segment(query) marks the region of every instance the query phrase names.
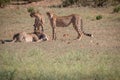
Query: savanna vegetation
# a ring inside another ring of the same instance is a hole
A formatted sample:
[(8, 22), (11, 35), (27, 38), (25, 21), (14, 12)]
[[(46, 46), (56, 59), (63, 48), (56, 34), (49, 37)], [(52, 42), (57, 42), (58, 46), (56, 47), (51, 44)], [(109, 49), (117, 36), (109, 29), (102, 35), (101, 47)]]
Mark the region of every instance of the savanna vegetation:
[[(75, 5), (79, 7), (80, 6), (88, 6), (97, 7), (101, 7), (108, 6), (109, 4), (109, 6), (113, 5), (117, 5), (120, 4), (120, 0), (61, 0), (61, 3), (59, 6), (65, 7), (73, 5)], [(16, 2), (25, 1), (29, 3), (34, 2), (43, 1), (43, 0), (0, 0), (0, 7), (4, 7), (5, 5), (9, 4), (13, 1), (18, 1)], [(46, 1), (48, 1), (49, 3), (50, 0), (44, 0)], [(56, 0), (52, 0), (51, 1), (55, 1)], [(59, 1), (60, 1), (60, 0), (59, 0)]]
[[(119, 4), (117, 5), (108, 7), (96, 8), (79, 6), (81, 7), (68, 7), (62, 8), (54, 7), (56, 8), (50, 7), (41, 7), (40, 5), (34, 6), (14, 5), (11, 9), (11, 7), (0, 8), (0, 39), (5, 40), (11, 40), (13, 35), (15, 33), (24, 31), (28, 33), (33, 32), (33, 27), (34, 19), (30, 17), (28, 12), (32, 11), (33, 9), (37, 10), (42, 13), (45, 17), (45, 32), (50, 38), (50, 40), (45, 42), (37, 43), (36, 42), (28, 43), (21, 42), (15, 43), (11, 43), (7, 42), (4, 44), (0, 44), (0, 80), (120, 80), (120, 27), (120, 23)], [(94, 37), (92, 38), (84, 36), (82, 38), (80, 41), (77, 40), (73, 40), (77, 37), (77, 33), (76, 33), (71, 25), (68, 27), (62, 28), (58, 27), (57, 30), (57, 40), (52, 42), (51, 38), (52, 34), (52, 30), (47, 16), (46, 13), (48, 11), (53, 11), (58, 15), (62, 16), (64, 15), (75, 14), (73, 13), (78, 14), (82, 17), (83, 21), (83, 28), (85, 32), (92, 33)]]

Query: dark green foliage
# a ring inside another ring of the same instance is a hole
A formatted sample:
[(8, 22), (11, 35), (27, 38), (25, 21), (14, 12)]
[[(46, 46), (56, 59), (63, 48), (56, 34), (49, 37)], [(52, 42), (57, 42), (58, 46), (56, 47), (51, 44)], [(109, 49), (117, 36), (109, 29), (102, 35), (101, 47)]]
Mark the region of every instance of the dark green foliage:
[(29, 7), (27, 10), (29, 13), (34, 12), (34, 8), (33, 7)]
[(102, 19), (102, 15), (97, 15), (96, 18), (96, 20), (98, 20)]
[(117, 13), (120, 12), (120, 5), (116, 7), (113, 9), (113, 12)]
[(78, 2), (80, 0), (63, 0), (63, 4), (62, 2), (63, 7), (66, 7), (74, 4)]
[(5, 7), (9, 2), (10, 4), (10, 0), (0, 0), (0, 7)]
[(108, 0), (93, 0), (94, 2), (94, 6), (97, 7), (102, 7), (107, 4)]
[(89, 4), (89, 6), (92, 5), (93, 5), (97, 7), (103, 7), (104, 5), (108, 0), (63, 0), (63, 7), (66, 6), (64, 7), (75, 4), (79, 6), (80, 5), (84, 6), (88, 6)]
[(25, 0), (31, 3), (32, 2), (42, 1), (40, 0)]
[(120, 4), (120, 0), (62, 0), (62, 6), (65, 7), (73, 5), (80, 6), (89, 6), (98, 7), (102, 7), (110, 5), (116, 5)]

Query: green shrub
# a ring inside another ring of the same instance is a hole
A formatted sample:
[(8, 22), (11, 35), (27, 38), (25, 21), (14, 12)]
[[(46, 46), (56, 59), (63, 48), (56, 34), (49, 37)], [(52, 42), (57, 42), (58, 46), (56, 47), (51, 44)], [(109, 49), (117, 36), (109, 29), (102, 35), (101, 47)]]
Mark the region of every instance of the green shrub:
[(33, 7), (29, 7), (29, 8), (26, 10), (30, 13), (35, 11)]
[(97, 17), (96, 15), (96, 20), (98, 20), (102, 19), (102, 15), (98, 15)]
[(113, 12), (117, 13), (120, 12), (120, 5), (116, 7), (113, 9)]
[(10, 0), (0, 0), (0, 7), (5, 7), (9, 2), (10, 4)]

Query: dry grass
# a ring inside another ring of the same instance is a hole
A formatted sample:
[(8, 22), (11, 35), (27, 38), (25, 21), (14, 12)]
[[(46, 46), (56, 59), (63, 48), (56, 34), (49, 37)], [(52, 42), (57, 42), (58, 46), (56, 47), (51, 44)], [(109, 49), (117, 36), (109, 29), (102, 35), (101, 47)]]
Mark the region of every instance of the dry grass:
[[(84, 31), (87, 32), (94, 34), (94, 38), (90, 38), (85, 36), (83, 36), (81, 41), (74, 40), (77, 36), (76, 32), (73, 30), (72, 25), (68, 27), (64, 28), (57, 28), (57, 36), (58, 36), (56, 41), (48, 41), (40, 43), (13, 43), (15, 44), (8, 43), (4, 44), (0, 44), (0, 80), (81, 80), (119, 80), (120, 78), (120, 67), (119, 69), (120, 63), (120, 25), (119, 21), (120, 19), (120, 14), (111, 14), (111, 8), (107, 9), (102, 8), (98, 9), (92, 8), (83, 8), (85, 7), (79, 8), (48, 8), (34, 7), (37, 9), (45, 16), (46, 20), (45, 29), (45, 33), (49, 35), (51, 38), (51, 28), (48, 20), (45, 13), (49, 10), (53, 10), (56, 14), (61, 15), (66, 15), (74, 13), (80, 14), (82, 17), (84, 21)], [(33, 26), (34, 19), (30, 18), (26, 8), (23, 7), (19, 7), (21, 8), (15, 10), (13, 9), (0, 9), (0, 39), (11, 39), (13, 34), (17, 32), (25, 31), (28, 32), (32, 32), (33, 30), (32, 24)], [(100, 20), (95, 20), (96, 16), (97, 15), (101, 15), (104, 17)], [(69, 36), (63, 37), (64, 34), (69, 34)]]

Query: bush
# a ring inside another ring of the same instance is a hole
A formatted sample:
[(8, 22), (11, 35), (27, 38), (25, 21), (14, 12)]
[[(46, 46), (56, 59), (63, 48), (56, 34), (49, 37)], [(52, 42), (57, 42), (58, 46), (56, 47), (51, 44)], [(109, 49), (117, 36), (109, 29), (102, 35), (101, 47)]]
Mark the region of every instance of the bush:
[(25, 0), (29, 2), (29, 3), (33, 2), (42, 1), (40, 0)]
[(9, 2), (10, 4), (10, 0), (0, 0), (0, 6), (1, 8), (5, 7)]
[(107, 5), (108, 1), (109, 0), (94, 0), (94, 6), (97, 7), (104, 7), (102, 6)]
[(35, 11), (33, 7), (29, 7), (29, 8), (26, 10), (30, 13)]
[(97, 17), (96, 15), (96, 20), (98, 20), (102, 19), (102, 15), (98, 15)]
[[(85, 0), (63, 0), (63, 7), (66, 6), (64, 7), (69, 6), (75, 4), (78, 6), (82, 5), (83, 6), (90, 6), (95, 5), (97, 7), (101, 7), (99, 6), (103, 7), (103, 5), (109, 0), (94, 0), (90, 2), (91, 1)], [(91, 4), (91, 2), (92, 2), (92, 3)], [(93, 5), (93, 3), (94, 3), (94, 4)]]
[(113, 12), (117, 13), (120, 12), (120, 5), (116, 7), (113, 9)]
[(65, 7), (72, 5), (78, 2), (80, 0), (62, 0), (63, 2), (62, 1), (62, 6)]
[(62, 0), (62, 6), (65, 7), (73, 5), (81, 6), (80, 5), (84, 6), (88, 6), (99, 7), (103, 7), (109, 5), (115, 5), (120, 4), (120, 0)]

